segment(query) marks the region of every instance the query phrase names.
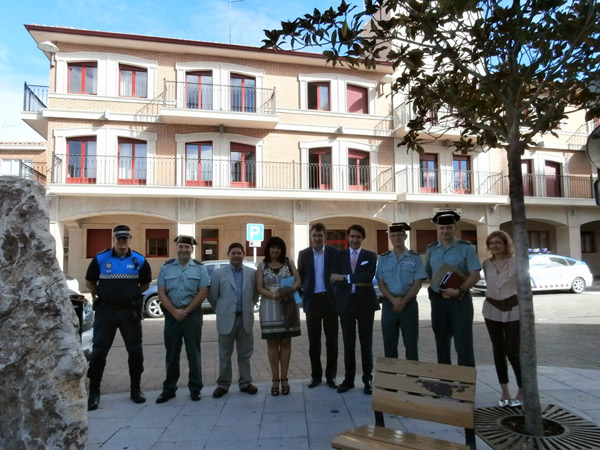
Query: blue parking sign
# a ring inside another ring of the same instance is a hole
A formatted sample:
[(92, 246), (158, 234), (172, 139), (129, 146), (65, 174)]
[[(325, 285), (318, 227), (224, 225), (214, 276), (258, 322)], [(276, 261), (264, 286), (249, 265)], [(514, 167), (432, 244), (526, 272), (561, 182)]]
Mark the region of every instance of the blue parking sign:
[(247, 241), (263, 241), (264, 239), (264, 225), (262, 224), (247, 224)]

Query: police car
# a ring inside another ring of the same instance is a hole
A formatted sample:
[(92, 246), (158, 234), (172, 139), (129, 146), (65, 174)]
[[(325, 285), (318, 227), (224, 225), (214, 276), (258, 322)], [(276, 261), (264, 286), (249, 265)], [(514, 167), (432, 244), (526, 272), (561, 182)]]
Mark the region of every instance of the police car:
[[(157, 280), (153, 280), (148, 289), (142, 293), (145, 315), (150, 318), (161, 318), (165, 316), (161, 308), (158, 293)], [(201, 262), (206, 266), (209, 278), (210, 278), (214, 270), (231, 262), (228, 260), (210, 260)], [(203, 312), (212, 312), (212, 307), (206, 299), (202, 304), (202, 308)], [(248, 261), (243, 261), (244, 265), (251, 268), (256, 268), (252, 262)], [(260, 298), (259, 301), (255, 306), (255, 311), (257, 311), (260, 303)]]
[[(577, 294), (581, 293), (589, 286), (593, 284), (593, 276), (588, 266), (585, 262), (568, 257), (552, 254), (543, 250), (541, 251), (532, 251), (529, 255), (529, 261), (532, 292), (540, 291), (563, 290), (570, 291)], [(481, 279), (472, 289), (476, 291), (483, 292), (487, 291), (483, 271), (481, 273)]]

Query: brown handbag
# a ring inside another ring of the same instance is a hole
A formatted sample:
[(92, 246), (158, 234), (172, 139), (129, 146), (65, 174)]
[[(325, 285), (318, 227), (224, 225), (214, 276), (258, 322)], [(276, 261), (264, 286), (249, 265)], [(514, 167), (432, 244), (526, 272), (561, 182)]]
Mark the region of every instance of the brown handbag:
[(492, 305), (501, 311), (506, 312), (511, 311), (513, 307), (517, 306), (519, 303), (517, 295), (512, 296), (507, 298), (503, 300), (498, 300), (487, 297), (486, 296), (486, 300)]

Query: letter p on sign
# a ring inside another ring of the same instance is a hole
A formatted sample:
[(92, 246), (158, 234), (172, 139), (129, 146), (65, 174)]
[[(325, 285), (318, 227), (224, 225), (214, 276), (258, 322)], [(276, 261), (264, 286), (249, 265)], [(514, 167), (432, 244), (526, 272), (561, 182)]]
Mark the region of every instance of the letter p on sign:
[(264, 225), (262, 224), (247, 224), (247, 241), (263, 241), (264, 239)]

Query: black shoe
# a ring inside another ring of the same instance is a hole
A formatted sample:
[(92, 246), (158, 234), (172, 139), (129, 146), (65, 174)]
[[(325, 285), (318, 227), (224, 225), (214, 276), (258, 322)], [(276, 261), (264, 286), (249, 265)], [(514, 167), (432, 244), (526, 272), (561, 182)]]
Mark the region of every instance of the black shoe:
[(370, 382), (364, 385), (364, 387), (363, 391), (365, 395), (372, 395), (372, 387)]
[(132, 389), (130, 395), (130, 397), (134, 403), (139, 404), (144, 403), (146, 402), (146, 398), (142, 391), (139, 389)]
[(201, 393), (198, 391), (194, 391), (190, 393), (190, 397), (192, 401), (200, 401), (201, 397)]
[(170, 400), (171, 399), (176, 397), (176, 394), (174, 393), (162, 392), (156, 400), (156, 403), (159, 404), (164, 403)]
[(339, 388), (338, 387), (338, 386), (334, 379), (328, 378), (327, 380), (327, 384), (330, 388), (335, 389)]
[(95, 392), (90, 392), (88, 398), (88, 411), (92, 411), (97, 409), (99, 405), (100, 397), (100, 392), (98, 391), (93, 391)]
[(229, 392), (225, 389), (221, 387), (217, 387), (212, 394), (213, 398), (220, 398), (224, 395), (228, 393)]
[(309, 388), (313, 388), (321, 384), (322, 380), (317, 378), (313, 378), (308, 385)]
[(354, 383), (346, 380), (345, 380), (338, 386), (337, 391), (339, 393), (343, 393), (349, 390), (349, 389), (353, 389), (355, 387)]

